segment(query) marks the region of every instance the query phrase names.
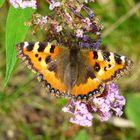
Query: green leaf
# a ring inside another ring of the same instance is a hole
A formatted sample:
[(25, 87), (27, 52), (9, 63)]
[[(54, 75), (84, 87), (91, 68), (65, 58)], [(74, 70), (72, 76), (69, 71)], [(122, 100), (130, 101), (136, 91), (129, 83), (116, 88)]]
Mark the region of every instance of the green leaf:
[(23, 9), (19, 9), (21, 8), (15, 9), (15, 8), (11, 6), (9, 10), (6, 25), (6, 74), (4, 84), (6, 86), (10, 78), (12, 72), (14, 68), (15, 64), (17, 60), (16, 51), (16, 44), (23, 41), (24, 40), (29, 28), (30, 27), (24, 26), (25, 22), (30, 20), (32, 15), (34, 11), (33, 9), (29, 8)]
[(61, 99), (57, 100), (58, 105), (62, 107), (66, 105), (67, 101), (65, 98), (59, 98)]
[(20, 127), (22, 132), (23, 132), (28, 139), (29, 140), (37, 140), (36, 135), (35, 137), (35, 133), (34, 135), (32, 131), (29, 126), (29, 125), (23, 122), (20, 122), (18, 125), (18, 127)]
[(2, 7), (5, 1), (6, 0), (0, 0), (0, 9)]
[(88, 140), (89, 139), (88, 136), (87, 132), (85, 130), (81, 130), (75, 137), (74, 140)]
[(138, 130), (140, 131), (140, 107), (139, 109), (140, 103), (140, 96), (132, 95), (134, 96), (128, 97), (126, 108), (126, 114), (129, 119), (134, 122)]

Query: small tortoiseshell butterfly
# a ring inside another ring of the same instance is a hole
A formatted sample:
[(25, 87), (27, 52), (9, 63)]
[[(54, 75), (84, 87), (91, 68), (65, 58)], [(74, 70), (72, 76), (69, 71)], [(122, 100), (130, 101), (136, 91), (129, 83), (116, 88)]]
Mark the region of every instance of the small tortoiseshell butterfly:
[(38, 73), (41, 80), (43, 81), (49, 92), (53, 93), (56, 95), (62, 95), (66, 97), (73, 97), (76, 99), (88, 99), (94, 96), (99, 95), (103, 92), (105, 83), (108, 83), (121, 76), (130, 69), (132, 62), (129, 58), (111, 52), (99, 50), (95, 50), (81, 49), (77, 47), (73, 48), (66, 48), (60, 44), (47, 42), (40, 42), (32, 43), (28, 42), (18, 43), (17, 47), (19, 54), (19, 58), (24, 58), (22, 59), (27, 60), (30, 68)]

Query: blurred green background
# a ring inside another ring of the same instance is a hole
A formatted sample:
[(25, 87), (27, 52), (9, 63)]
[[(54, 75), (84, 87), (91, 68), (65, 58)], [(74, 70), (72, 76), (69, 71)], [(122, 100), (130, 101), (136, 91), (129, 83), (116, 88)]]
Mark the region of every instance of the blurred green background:
[[(101, 122), (96, 119), (93, 120), (93, 126), (90, 128), (79, 127), (68, 122), (69, 118), (68, 114), (62, 112), (61, 108), (65, 105), (66, 101), (65, 99), (58, 99), (51, 97), (46, 94), (44, 89), (41, 85), (37, 80), (33, 73), (30, 72), (21, 61), (18, 61), (12, 76), (7, 86), (4, 89), (3, 83), (5, 75), (6, 60), (5, 49), (5, 34), (6, 20), (9, 7), (8, 2), (5, 2), (3, 6), (0, 9), (0, 140), (71, 140), (140, 140), (140, 69), (140, 0), (98, 0), (93, 4), (88, 4), (94, 11), (96, 16), (100, 18), (104, 28), (102, 32), (103, 34), (103, 40), (102, 44), (107, 46), (108, 50), (121, 54), (128, 56), (134, 61), (134, 65), (132, 69), (131, 74), (122, 78), (117, 82), (120, 88), (121, 93), (127, 98), (127, 103), (124, 110), (124, 115), (119, 119), (114, 117), (108, 122)], [(36, 41), (45, 39), (44, 35), (40, 33), (36, 35), (31, 35), (31, 30), (27, 36), (26, 40), (32, 40)], [(40, 1), (39, 9), (40, 13), (46, 15), (46, 7), (45, 0)]]

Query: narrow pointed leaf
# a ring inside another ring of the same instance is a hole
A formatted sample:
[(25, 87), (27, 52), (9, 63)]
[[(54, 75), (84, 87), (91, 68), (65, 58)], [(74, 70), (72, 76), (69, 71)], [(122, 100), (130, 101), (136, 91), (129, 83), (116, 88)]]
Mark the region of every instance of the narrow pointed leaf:
[(5, 1), (6, 0), (0, 0), (0, 9), (2, 7)]
[(6, 24), (6, 56), (6, 74), (4, 84), (6, 86), (10, 78), (12, 72), (14, 68), (15, 64), (17, 60), (16, 49), (16, 44), (24, 40), (29, 28), (30, 27), (25, 26), (25, 22), (30, 20), (32, 15), (34, 11), (33, 9), (29, 8), (23, 9), (17, 8), (17, 9), (11, 6), (9, 10), (7, 19)]

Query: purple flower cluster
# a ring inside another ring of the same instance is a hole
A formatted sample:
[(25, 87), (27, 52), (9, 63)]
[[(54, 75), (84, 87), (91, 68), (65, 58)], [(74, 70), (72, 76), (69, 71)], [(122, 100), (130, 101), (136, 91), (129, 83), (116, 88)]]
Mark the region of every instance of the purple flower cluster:
[(52, 10), (57, 7), (60, 7), (61, 5), (61, 3), (59, 2), (54, 1), (56, 0), (51, 0), (51, 2), (49, 8), (51, 10)]
[[(37, 13), (38, 14), (33, 14), (32, 19), (31, 21), (27, 22), (26, 26), (34, 26), (34, 30), (33, 33), (35, 33), (40, 29), (51, 34), (54, 38), (49, 39), (51, 38), (49, 36), (45, 39), (51, 41), (56, 40), (59, 42), (61, 42), (67, 46), (67, 44), (71, 44), (72, 41), (76, 47), (77, 46), (78, 46), (82, 48), (88, 48), (99, 49), (101, 42), (101, 35), (100, 30), (101, 32), (101, 26), (97, 17), (95, 17), (93, 11), (85, 5), (85, 3), (92, 2), (94, 2), (94, 0), (82, 0), (84, 1), (76, 0), (65, 1), (57, 0), (46, 0), (46, 1), (49, 5), (49, 9), (51, 10), (55, 10), (54, 18), (52, 15), (43, 16)], [(37, 1), (35, 0), (9, 0), (10, 3), (16, 8), (20, 7), (24, 9), (25, 8), (29, 7), (36, 8), (37, 6)], [(86, 14), (84, 17), (82, 14), (84, 10)], [(74, 35), (76, 37), (74, 41), (73, 39)], [(68, 34), (69, 38), (66, 37)], [(93, 36), (91, 35), (94, 34)]]
[(85, 3), (92, 2), (94, 2), (94, 0), (85, 0)]
[(20, 8), (24, 9), (28, 7), (30, 7), (34, 9), (36, 9), (37, 5), (35, 4), (37, 3), (36, 0), (9, 0), (10, 4), (14, 7), (16, 8)]
[(33, 21), (32, 20), (33, 24), (39, 26), (42, 30), (44, 28), (48, 21), (48, 17), (47, 16), (43, 16), (39, 14), (37, 14), (34, 16), (35, 15), (32, 16), (34, 20)]
[(122, 111), (124, 104), (125, 106), (125, 98), (119, 94), (119, 91), (117, 86), (113, 83), (113, 84), (106, 85), (105, 93), (102, 93), (104, 94), (98, 97), (93, 98), (93, 111), (97, 113), (98, 114), (101, 121), (107, 121), (111, 117), (113, 112), (117, 113), (116, 114), (116, 116), (120, 116), (124, 113)]
[(117, 86), (113, 83), (114, 84), (107, 84), (105, 90), (102, 95), (93, 98), (92, 101), (88, 102), (84, 102), (80, 101), (71, 100), (69, 104), (65, 106), (62, 110), (65, 112), (67, 112), (73, 115), (70, 119), (70, 122), (78, 124), (82, 126), (86, 126), (88, 127), (92, 125), (92, 120), (94, 116), (93, 112), (94, 113), (96, 113), (101, 121), (106, 121), (110, 119), (113, 113), (120, 117), (123, 113), (122, 110), (125, 103), (126, 102), (124, 97), (119, 94), (119, 91)]
[(84, 102), (71, 100), (71, 101), (67, 106), (63, 107), (62, 111), (63, 110), (65, 112), (67, 112), (73, 115), (74, 116), (70, 118), (70, 122), (81, 125), (82, 126), (92, 126), (92, 121), (93, 117), (92, 113), (88, 111), (87, 104), (85, 103)]

